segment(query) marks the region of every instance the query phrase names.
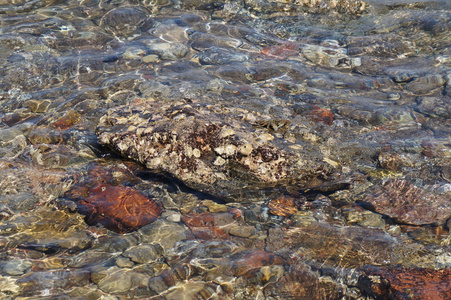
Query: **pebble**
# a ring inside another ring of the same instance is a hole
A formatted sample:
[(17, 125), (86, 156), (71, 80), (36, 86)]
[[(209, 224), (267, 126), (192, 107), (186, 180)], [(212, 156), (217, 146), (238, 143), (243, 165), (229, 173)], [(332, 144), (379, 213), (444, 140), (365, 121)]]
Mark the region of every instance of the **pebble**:
[(116, 267), (112, 267), (104, 272), (105, 276), (98, 283), (99, 288), (104, 292), (109, 293), (124, 293), (128, 291), (132, 288), (132, 274), (129, 270), (120, 269)]
[(229, 234), (240, 237), (247, 238), (248, 238), (256, 233), (256, 228), (253, 226), (234, 226), (236, 227), (231, 227), (229, 231)]
[(119, 257), (116, 260), (116, 265), (120, 268), (131, 268), (135, 265), (129, 258)]
[(132, 261), (136, 263), (143, 264), (153, 262), (155, 261), (162, 256), (163, 252), (162, 246), (158, 245), (138, 245), (130, 248), (125, 251), (122, 255), (131, 259), (131, 261)]
[(189, 237), (189, 235), (186, 229), (182, 226), (176, 223), (171, 222), (164, 220), (160, 219), (149, 225), (145, 226), (138, 231), (138, 234), (141, 238), (142, 242), (147, 243), (157, 243), (162, 246), (165, 250), (169, 249), (175, 246), (176, 243)]
[(208, 207), (209, 211), (214, 213), (217, 212), (225, 212), (229, 209), (228, 208), (227, 206), (223, 204), (219, 204), (211, 200), (204, 200), (200, 203), (203, 205), (207, 207)]
[(14, 259), (9, 261), (3, 266), (2, 271), (9, 275), (20, 275), (24, 274), (26, 270), (32, 266), (32, 262), (25, 260), (18, 259)]

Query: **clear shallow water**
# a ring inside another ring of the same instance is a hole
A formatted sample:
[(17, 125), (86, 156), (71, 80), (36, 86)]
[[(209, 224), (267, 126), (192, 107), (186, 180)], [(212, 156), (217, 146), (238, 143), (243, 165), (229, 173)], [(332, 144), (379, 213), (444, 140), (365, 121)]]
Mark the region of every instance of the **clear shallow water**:
[[(344, 299), (404, 297), (410, 288), (415, 299), (449, 297), (450, 259), (450, 91), (450, 4), (446, 1), (340, 1), (311, 2), (260, 1), (218, 2), (194, 1), (141, 1), (53, 1), (7, 2), (1, 4), (0, 51), (0, 173), (2, 268), (0, 290), (4, 298), (102, 298), (209, 299)], [(143, 141), (145, 129), (150, 142), (146, 149), (157, 149), (159, 161), (132, 143), (101, 139), (107, 133)], [(160, 137), (170, 133), (178, 142), (166, 153)], [(212, 123), (220, 129), (199, 134)], [(216, 143), (225, 138), (233, 147)]]

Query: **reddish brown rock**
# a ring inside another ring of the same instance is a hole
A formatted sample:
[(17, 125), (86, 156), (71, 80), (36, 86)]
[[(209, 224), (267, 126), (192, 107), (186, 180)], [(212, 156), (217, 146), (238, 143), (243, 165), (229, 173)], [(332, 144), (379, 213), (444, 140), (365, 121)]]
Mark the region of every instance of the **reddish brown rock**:
[(262, 54), (280, 59), (285, 59), (291, 56), (294, 56), (299, 55), (299, 50), (300, 48), (298, 44), (293, 43), (289, 42), (285, 42), (285, 43), (278, 45), (270, 46), (263, 49), (262, 50)]
[(101, 224), (111, 230), (121, 233), (129, 232), (137, 229), (154, 221), (162, 212), (162, 208), (155, 201), (150, 199), (145, 195), (138, 191), (132, 188), (123, 186), (114, 186), (106, 184), (99, 184), (89, 191), (89, 196), (79, 202), (78, 206), (80, 213), (86, 215), (86, 222), (89, 224)]
[(73, 110), (69, 110), (65, 115), (51, 124), (54, 128), (58, 129), (65, 130), (70, 128), (79, 122), (81, 118), (81, 115), (77, 112)]
[(324, 109), (316, 107), (315, 108), (312, 112), (312, 114), (311, 116), (314, 122), (315, 121), (316, 123), (320, 122), (330, 126), (333, 122), (335, 120), (335, 116), (333, 112), (332, 114), (332, 111), (328, 109)]
[(362, 277), (359, 281), (360, 288), (370, 295), (379, 299), (405, 299), (422, 300), (426, 299), (431, 300), (451, 299), (451, 269), (444, 269), (440, 270), (416, 268), (406, 268), (402, 267), (392, 268), (382, 268), (371, 266), (363, 268), (368, 277)]
[(415, 225), (420, 225), (436, 223), (439, 224), (447, 220), (451, 215), (451, 196), (444, 194), (437, 194), (432, 191), (418, 187), (409, 181), (402, 179), (391, 179), (376, 187), (362, 200), (371, 204), (376, 212), (387, 215), (392, 218), (397, 222)]
[(136, 184), (140, 180), (132, 173), (139, 172), (141, 167), (135, 163), (127, 161), (121, 161), (119, 164), (115, 162), (108, 164), (100, 162), (93, 163), (88, 166), (87, 173), (83, 178), (77, 178), (78, 183), (71, 188), (65, 195), (67, 198), (78, 201), (89, 196), (90, 191), (96, 186), (102, 184), (115, 185), (113, 186)]
[(232, 270), (235, 276), (242, 276), (251, 273), (255, 270), (259, 270), (262, 266), (282, 265), (286, 262), (283, 258), (273, 253), (262, 250), (253, 250), (253, 251), (242, 253), (237, 259), (233, 261), (232, 266)]
[(213, 239), (217, 238), (221, 239), (225, 239), (229, 237), (229, 230), (231, 226), (235, 221), (232, 215), (228, 213), (202, 213), (200, 214), (193, 214), (187, 215), (182, 218), (183, 222), (189, 227), (193, 234), (196, 238), (205, 239)]

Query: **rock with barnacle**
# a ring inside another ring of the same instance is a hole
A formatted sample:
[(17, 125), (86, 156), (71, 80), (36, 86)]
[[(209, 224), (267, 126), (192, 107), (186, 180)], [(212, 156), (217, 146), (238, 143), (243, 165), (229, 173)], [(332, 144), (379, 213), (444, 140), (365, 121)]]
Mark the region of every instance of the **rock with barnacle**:
[(182, 102), (175, 103), (147, 102), (142, 104), (111, 109), (100, 121), (97, 131), (100, 143), (109, 147), (116, 153), (144, 164), (148, 168), (155, 171), (167, 173), (184, 182), (187, 186), (218, 197), (234, 201), (244, 201), (243, 193), (252, 189), (259, 189), (278, 186), (294, 186), (301, 189), (305, 189), (320, 185), (333, 173), (334, 167), (323, 160), (324, 158), (319, 151), (312, 151), (312, 147), (294, 147), (278, 142), (276, 137), (267, 129), (261, 130), (242, 120), (235, 110), (211, 105)]

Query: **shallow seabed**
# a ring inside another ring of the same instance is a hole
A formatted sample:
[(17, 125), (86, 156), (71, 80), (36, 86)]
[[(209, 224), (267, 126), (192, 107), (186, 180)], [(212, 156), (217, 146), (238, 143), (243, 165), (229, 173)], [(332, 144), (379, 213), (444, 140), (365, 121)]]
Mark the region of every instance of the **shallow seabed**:
[(5, 0), (0, 5), (0, 299), (451, 299), (451, 2), (447, 0), (239, 0), (170, 0)]

